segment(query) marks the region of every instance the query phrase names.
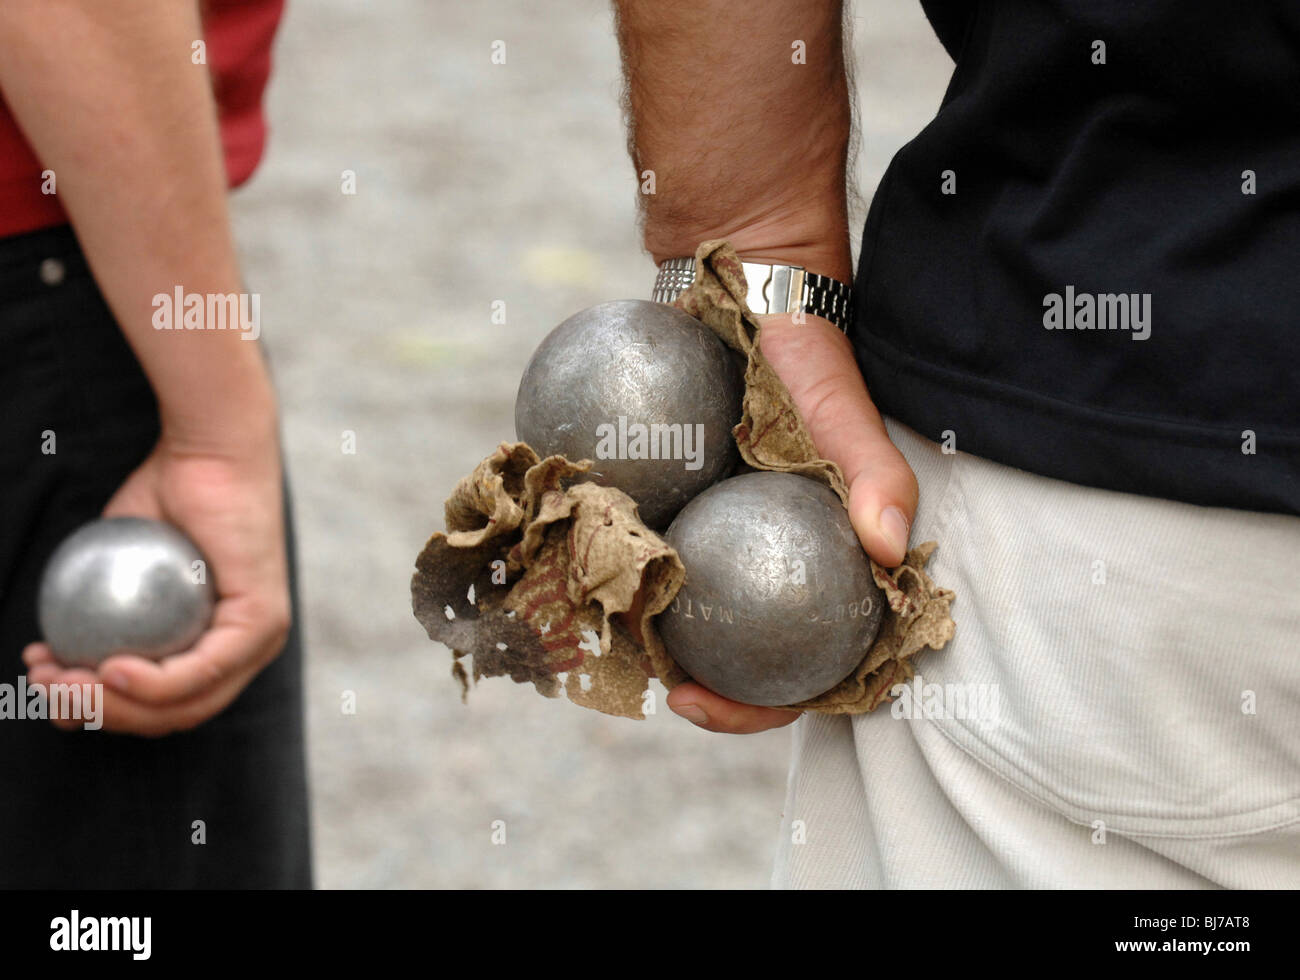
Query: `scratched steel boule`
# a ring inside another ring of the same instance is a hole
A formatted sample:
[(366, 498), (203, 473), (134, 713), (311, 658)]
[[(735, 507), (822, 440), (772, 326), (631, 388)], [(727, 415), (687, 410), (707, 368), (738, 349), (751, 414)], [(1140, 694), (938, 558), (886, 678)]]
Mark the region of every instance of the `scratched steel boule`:
[(691, 498), (729, 474), (739, 457), (730, 429), (740, 420), (743, 391), (743, 361), (700, 321), (674, 307), (641, 299), (601, 303), (569, 317), (544, 339), (531, 358), (519, 386), (515, 409), (516, 435), (543, 456), (561, 454), (572, 460), (593, 460), (591, 480), (623, 490), (637, 502), (640, 516), (649, 527), (663, 528)]
[(884, 594), (874, 581), (868, 561), (837, 494), (810, 478), (785, 473), (755, 472), (727, 479), (694, 498), (677, 517), (664, 535), (681, 556), (687, 578), (671, 605), (654, 620), (667, 652), (694, 680), (726, 698), (754, 705), (792, 705), (827, 692), (855, 670), (866, 655), (878, 631), (884, 610)]
[(124, 517), (94, 520), (80, 527), (61, 543), (47, 562), (38, 593), (38, 619), (45, 639), (59, 662), (66, 666), (93, 667), (114, 654), (130, 653), (156, 660), (190, 648), (209, 625), (215, 604), (215, 592), (206, 566), (194, 566), (204, 558), (197, 547), (178, 529), (161, 521)]

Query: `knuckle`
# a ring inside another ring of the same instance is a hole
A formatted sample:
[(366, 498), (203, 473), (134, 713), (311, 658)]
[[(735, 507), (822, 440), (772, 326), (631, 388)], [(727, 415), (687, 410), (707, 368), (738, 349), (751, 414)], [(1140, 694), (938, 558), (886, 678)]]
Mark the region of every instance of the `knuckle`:
[(163, 714), (142, 724), (139, 733), (151, 738), (163, 738), (189, 731), (197, 727), (206, 717), (193, 709), (180, 709)]
[(202, 665), (205, 686), (211, 686), (220, 682), (224, 675), (224, 670), (221, 664), (214, 660), (207, 660)]
[(171, 734), (173, 730), (168, 726), (166, 722), (155, 717), (146, 719), (134, 718), (105, 722), (104, 729), (123, 734), (127, 734), (148, 739), (159, 739)]
[(738, 734), (746, 730), (750, 721), (747, 707), (737, 705), (736, 707), (729, 706), (725, 709), (719, 711), (714, 722), (717, 731), (730, 734)]
[(207, 714), (194, 711), (187, 711), (174, 720), (170, 726), (169, 734), (191, 731), (207, 720)]
[(255, 611), (255, 619), (258, 631), (266, 640), (268, 646), (273, 646), (278, 653), (287, 639), (293, 623), (293, 616), (287, 594), (282, 594), (259, 604)]
[(293, 622), (291, 610), (290, 612), (287, 602), (282, 611), (278, 612), (270, 621), (270, 640), (277, 654), (282, 650), (288, 638)]
[(842, 390), (839, 379), (832, 376), (818, 378), (800, 392), (800, 412), (808, 425), (818, 429), (829, 423), (836, 421), (834, 415), (837, 408), (838, 397)]
[(916, 476), (911, 467), (904, 463), (903, 478), (903, 484), (902, 489), (905, 495), (914, 504), (919, 497), (919, 484)]

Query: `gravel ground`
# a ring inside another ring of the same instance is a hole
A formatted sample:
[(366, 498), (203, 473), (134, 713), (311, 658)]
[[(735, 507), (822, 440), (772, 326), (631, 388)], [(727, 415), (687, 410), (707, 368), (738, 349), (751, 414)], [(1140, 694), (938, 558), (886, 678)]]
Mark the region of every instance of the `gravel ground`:
[[(768, 881), (783, 800), (790, 736), (788, 729), (745, 738), (709, 736), (665, 711), (643, 722), (613, 719), (544, 698), (503, 678), (482, 684), (461, 705), (446, 648), (430, 643), (410, 612), (409, 582), (414, 556), (441, 521), (441, 503), (458, 479), (513, 430), (512, 399), (527, 356), (549, 329), (574, 311), (609, 298), (647, 296), (654, 272), (634, 229), (636, 189), (618, 110), (618, 55), (605, 2), (398, 0), (290, 0), (270, 100), (273, 140), (261, 173), (234, 200), (249, 287), (262, 294), (265, 335), (278, 379), (299, 530), (308, 660), (309, 735), (318, 877), (322, 887), (764, 887)], [(935, 111), (951, 67), (914, 4), (875, 0), (856, 5), (857, 78), (864, 133), (858, 171), (867, 198), (889, 157)], [(341, 194), (342, 172), (356, 172), (356, 195)], [(489, 62), (495, 40), (506, 42), (506, 65)], [(506, 324), (494, 324), (489, 314), (498, 299), (506, 303)], [(494, 821), (505, 821), (505, 846), (492, 843)], [(355, 692), (356, 714), (342, 710), (346, 692)], [(355, 454), (342, 451), (347, 432), (355, 435)]]

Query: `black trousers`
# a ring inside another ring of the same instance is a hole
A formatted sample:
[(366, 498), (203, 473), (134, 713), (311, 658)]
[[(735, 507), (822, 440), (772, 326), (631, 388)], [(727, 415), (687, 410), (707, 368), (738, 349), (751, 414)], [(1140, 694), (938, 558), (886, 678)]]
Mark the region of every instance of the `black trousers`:
[[(283, 653), (223, 713), (192, 731), (153, 740), (92, 730), (66, 734), (44, 720), (0, 719), (0, 888), (309, 888), (312, 882), (304, 737), (301, 639), (296, 624)], [(52, 550), (73, 529), (96, 516), (127, 475), (149, 454), (159, 434), (158, 408), (146, 378), (99, 293), (71, 231), (65, 227), (0, 240), (0, 684), (18, 685), (23, 646), (39, 637), (34, 604), (41, 571)], [(205, 843), (195, 843), (197, 821), (202, 821)]]

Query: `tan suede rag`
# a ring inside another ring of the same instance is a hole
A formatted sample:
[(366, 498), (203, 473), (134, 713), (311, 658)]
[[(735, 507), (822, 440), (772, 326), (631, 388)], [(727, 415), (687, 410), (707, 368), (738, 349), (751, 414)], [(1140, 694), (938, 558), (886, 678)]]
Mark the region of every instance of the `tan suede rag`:
[[(435, 532), (418, 556), (411, 586), (414, 613), (430, 637), (452, 649), (453, 671), (466, 693), (470, 684), (461, 660), (472, 657), (473, 679), (506, 675), (554, 698), (563, 689), (574, 703), (615, 715), (644, 718), (651, 676), (656, 676), (670, 689), (688, 678), (660, 643), (653, 619), (671, 603), (687, 573), (673, 548), (639, 520), (633, 500), (618, 489), (581, 481), (592, 463), (553, 456), (543, 460), (525, 443), (503, 443), (464, 478), (444, 505), (446, 532)], [(755, 469), (791, 472), (824, 482), (847, 504), (847, 490), (837, 464), (819, 458), (804, 423), (787, 390), (759, 349), (760, 324), (745, 304), (747, 289), (739, 257), (727, 241), (702, 242), (695, 254), (696, 279), (674, 304), (699, 319), (747, 360), (742, 418), (732, 431), (744, 462)], [(935, 541), (912, 548), (901, 565), (889, 572), (872, 562), (873, 577), (886, 594), (887, 605), (878, 636), (853, 674), (825, 694), (788, 707), (827, 713), (863, 713), (885, 701), (894, 685), (912, 678), (910, 658), (926, 647), (939, 650), (952, 638), (955, 626), (949, 611), (955, 593), (936, 586), (924, 571)], [(640, 591), (644, 598), (637, 642), (624, 617)]]

